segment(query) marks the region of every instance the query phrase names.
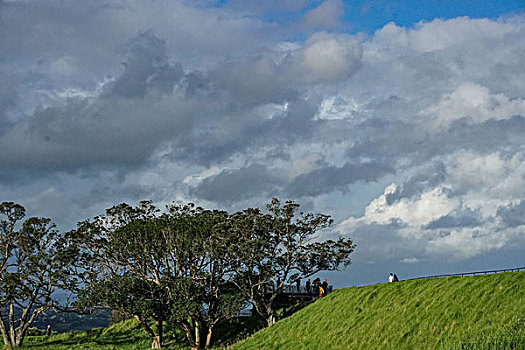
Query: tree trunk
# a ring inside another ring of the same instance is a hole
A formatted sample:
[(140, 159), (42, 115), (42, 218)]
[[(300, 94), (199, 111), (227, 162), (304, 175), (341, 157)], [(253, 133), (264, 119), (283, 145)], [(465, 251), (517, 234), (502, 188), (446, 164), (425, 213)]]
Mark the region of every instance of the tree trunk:
[(25, 327), (21, 326), (17, 335), (14, 343), (15, 347), (21, 347), (23, 343), (24, 338), (26, 333), (27, 327)]
[(197, 349), (200, 349), (201, 347), (201, 327), (199, 322), (195, 320), (194, 325), (194, 333), (195, 345)]
[(211, 342), (213, 327), (213, 325), (210, 325), (207, 332), (206, 339), (205, 349), (207, 349), (211, 346)]
[(11, 300), (9, 307), (9, 313), (8, 317), (9, 325), (9, 344), (14, 345), (16, 340), (15, 326), (14, 317), (14, 304)]
[(194, 335), (194, 329), (192, 329), (190, 325), (185, 325), (182, 327), (185, 333), (187, 339), (190, 345), (191, 350), (199, 350), (199, 347), (195, 340)]
[(163, 325), (162, 321), (157, 320), (155, 321), (156, 325), (156, 331), (157, 329), (156, 337), (155, 335), (152, 339), (152, 349), (158, 349), (162, 348), (163, 334)]
[(152, 344), (151, 347), (153, 349), (161, 349), (162, 347), (162, 342), (160, 336), (157, 335), (151, 339)]
[[(158, 349), (162, 348), (162, 325), (161, 325), (159, 329), (158, 321), (156, 319), (157, 329), (157, 334), (154, 332), (152, 328), (148, 325), (146, 320), (141, 317), (137, 315), (134, 315), (135, 319), (139, 322), (148, 335), (152, 343), (152, 349)], [(162, 324), (162, 321), (160, 321), (161, 323)], [(159, 332), (160, 329), (160, 334)]]
[(5, 345), (7, 346), (10, 345), (9, 336), (8, 338), (7, 329), (3, 321), (1, 318), (2, 315), (0, 313), (0, 329), (2, 336), (4, 344)]
[(266, 320), (268, 326), (274, 325), (275, 321), (275, 317), (273, 308), (271, 306), (273, 303), (274, 298), (272, 296), (272, 299), (268, 302), (260, 302), (253, 300), (252, 299), (252, 303), (257, 313)]
[(274, 310), (270, 307), (267, 307), (265, 311), (266, 311), (266, 317), (267, 325), (270, 326), (274, 324), (276, 322)]
[(267, 326), (269, 326), (273, 325), (276, 321), (275, 317), (272, 313), (271, 315), (268, 315), (266, 319), (267, 323)]

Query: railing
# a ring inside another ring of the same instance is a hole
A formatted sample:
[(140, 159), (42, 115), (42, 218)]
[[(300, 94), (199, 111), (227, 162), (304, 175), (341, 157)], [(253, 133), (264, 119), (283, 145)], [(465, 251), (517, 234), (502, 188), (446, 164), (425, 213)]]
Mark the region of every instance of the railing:
[(473, 275), (471, 276), (477, 275), (499, 273), (506, 272), (525, 271), (525, 267), (516, 267), (518, 268), (514, 268), (495, 270), (485, 271), (467, 272), (463, 273), (447, 274), (436, 275), (420, 277), (412, 278), (406, 280), (409, 280), (423, 279), (430, 278), (437, 278), (455, 276), (468, 276)]
[[(281, 293), (288, 294), (296, 294), (315, 295), (318, 293), (316, 288), (312, 285), (307, 291), (306, 286), (299, 286), (299, 290), (296, 285), (290, 285), (289, 287), (283, 288)], [(268, 292), (273, 292), (275, 291), (275, 287), (271, 286), (267, 288)], [(333, 286), (329, 284), (327, 293), (333, 291)]]

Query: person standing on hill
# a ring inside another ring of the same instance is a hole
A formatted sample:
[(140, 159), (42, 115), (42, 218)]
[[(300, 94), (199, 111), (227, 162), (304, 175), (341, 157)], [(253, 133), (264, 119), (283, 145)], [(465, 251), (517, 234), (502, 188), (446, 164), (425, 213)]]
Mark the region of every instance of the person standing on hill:
[(313, 285), (314, 287), (314, 292), (315, 294), (319, 294), (319, 290), (321, 287), (321, 283), (320, 278), (316, 278), (314, 281)]
[(388, 278), (388, 282), (390, 283), (394, 281), (394, 278), (392, 273), (390, 273)]
[(399, 282), (398, 276), (394, 273), (393, 280), (393, 282)]
[(296, 281), (296, 285), (297, 293), (301, 292), (300, 291), (300, 286), (301, 282), (299, 277)]
[(310, 294), (311, 290), (311, 283), (309, 278), (306, 282), (306, 293), (309, 294)]
[(325, 278), (321, 285), (321, 286), (323, 290), (323, 296), (325, 296), (328, 292), (328, 283), (326, 278)]

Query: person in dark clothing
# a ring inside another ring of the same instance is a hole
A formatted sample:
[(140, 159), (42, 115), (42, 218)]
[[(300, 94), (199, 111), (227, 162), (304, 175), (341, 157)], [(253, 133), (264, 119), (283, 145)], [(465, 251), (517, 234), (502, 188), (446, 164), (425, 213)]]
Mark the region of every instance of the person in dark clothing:
[(328, 292), (328, 283), (326, 278), (325, 278), (321, 285), (321, 286), (323, 289), (323, 296), (325, 296)]
[(394, 274), (393, 278), (393, 282), (399, 282), (399, 280), (396, 274)]
[(319, 295), (320, 279), (321, 278), (316, 278), (313, 282), (313, 293), (317, 295), (318, 293)]
[(301, 282), (299, 278), (296, 280), (296, 285), (297, 293), (301, 292), (300, 291), (300, 286)]
[(311, 283), (309, 278), (306, 282), (306, 290), (307, 294), (310, 294), (311, 290)]

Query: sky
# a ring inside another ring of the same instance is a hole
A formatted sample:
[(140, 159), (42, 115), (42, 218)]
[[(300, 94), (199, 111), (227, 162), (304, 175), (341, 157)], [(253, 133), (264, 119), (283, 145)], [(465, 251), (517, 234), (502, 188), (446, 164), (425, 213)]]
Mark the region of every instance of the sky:
[(123, 202), (133, 205), (147, 198), (161, 207), (174, 201), (233, 212), (251, 207), (263, 208), (273, 197), (299, 202), (302, 211), (331, 214), (335, 225), (319, 234), (319, 239), (351, 237), (357, 246), (348, 270), (323, 274), (337, 287), (384, 282), (391, 271), (403, 279), (421, 276), (525, 266), (525, 1), (453, 0), (432, 1), (343, 0), (112, 0), (0, 0), (0, 201), (12, 201), (25, 206), (28, 215), (50, 217), (63, 232), (75, 227), (77, 222), (104, 213), (105, 209)]

